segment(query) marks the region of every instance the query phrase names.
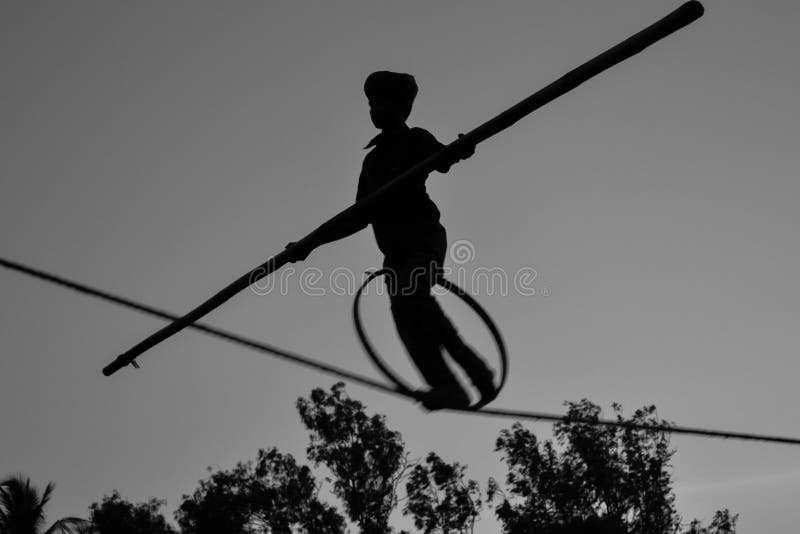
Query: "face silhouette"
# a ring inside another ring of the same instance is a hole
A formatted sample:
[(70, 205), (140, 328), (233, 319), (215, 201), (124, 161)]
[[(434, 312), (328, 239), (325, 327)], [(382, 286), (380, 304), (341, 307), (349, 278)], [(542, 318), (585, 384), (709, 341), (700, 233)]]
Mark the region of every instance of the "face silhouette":
[(390, 101), (374, 97), (369, 99), (370, 117), (376, 128), (384, 130), (396, 128), (405, 123), (405, 118), (396, 108), (397, 106)]

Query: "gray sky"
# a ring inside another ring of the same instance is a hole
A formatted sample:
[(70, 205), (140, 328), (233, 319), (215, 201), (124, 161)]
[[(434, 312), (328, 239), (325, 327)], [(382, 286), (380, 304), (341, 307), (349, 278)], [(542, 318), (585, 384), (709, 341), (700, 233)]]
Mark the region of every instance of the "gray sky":
[[(384, 68), (414, 73), (421, 89), (410, 121), (448, 142), (680, 5), (663, 0), (564, 0), (527, 2), (218, 2), (5, 2), (0, 5), (0, 188), (1, 255), (179, 312), (187, 310), (352, 202), (365, 143), (374, 135), (360, 88), (367, 73)], [(535, 269), (534, 296), (478, 288), (478, 298), (498, 322), (510, 347), (512, 374), (496, 406), (561, 413), (563, 401), (586, 397), (605, 407), (620, 401), (628, 412), (654, 402), (663, 418), (685, 425), (799, 436), (796, 347), (800, 346), (799, 213), (798, 25), (800, 8), (795, 1), (706, 0), (706, 17), (547, 106), (479, 147), (474, 158), (428, 181), (452, 241), (467, 240), (475, 257), (448, 265), (469, 277), (479, 268), (500, 268), (511, 277), (522, 269)], [(186, 331), (141, 357), (142, 368), (103, 378), (99, 369), (163, 323), (11, 273), (2, 272), (0, 314), (0, 476), (21, 470), (39, 484), (58, 482), (50, 517), (85, 514), (89, 503), (118, 488), (127, 499), (166, 498), (171, 511), (212, 465), (226, 468), (270, 445), (303, 458), (307, 435), (296, 414), (295, 399), (334, 379)], [(741, 532), (796, 532), (800, 450), (783, 446), (675, 437), (674, 471), (679, 509), (687, 520), (727, 507), (740, 515)], [(326, 279), (339, 267), (359, 273), (381, 262), (370, 232), (316, 251), (305, 265), (321, 268), (323, 296), (308, 295), (295, 273), (284, 291), (244, 292), (207, 319), (217, 325), (378, 377), (360, 350), (350, 323), (350, 295), (332, 290)], [(420, 456), (431, 450), (468, 465), (471, 478), (505, 475), (493, 442), (509, 421), (445, 414), (427, 415), (411, 404), (353, 385), (347, 390), (401, 432), (411, 452)], [(365, 303), (372, 338), (406, 376), (414, 377), (394, 333), (385, 299), (372, 293)], [(473, 343), (489, 353), (491, 345), (480, 325), (449, 297), (441, 300)], [(498, 530), (489, 511), (476, 531), (485, 534)], [(537, 435), (548, 435), (550, 424), (535, 424)]]

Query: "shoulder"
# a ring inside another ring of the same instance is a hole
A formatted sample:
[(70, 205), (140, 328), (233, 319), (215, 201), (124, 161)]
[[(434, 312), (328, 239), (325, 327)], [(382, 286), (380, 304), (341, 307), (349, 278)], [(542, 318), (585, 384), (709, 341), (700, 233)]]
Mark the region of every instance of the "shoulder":
[(409, 130), (409, 135), (415, 139), (431, 139), (436, 140), (435, 136), (425, 129), (420, 127), (410, 127)]
[(444, 146), (442, 143), (437, 140), (435, 136), (425, 129), (417, 127), (409, 128), (409, 135), (415, 145), (421, 148), (435, 151)]

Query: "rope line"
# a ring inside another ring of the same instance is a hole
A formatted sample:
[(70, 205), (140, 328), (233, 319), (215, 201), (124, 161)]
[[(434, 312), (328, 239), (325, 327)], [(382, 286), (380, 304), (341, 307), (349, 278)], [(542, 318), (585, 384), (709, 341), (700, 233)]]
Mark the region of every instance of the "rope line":
[[(192, 323), (189, 327), (219, 338), (285, 359), (338, 377), (360, 383), (366, 386), (386, 392), (395, 393), (391, 388), (375, 380), (301, 355), (200, 322)], [(140, 303), (130, 299), (101, 290), (20, 264), (15, 262), (0, 258), (0, 265), (9, 269), (23, 273), (73, 290), (163, 319), (170, 321), (174, 320), (178, 316), (169, 312)]]
[[(725, 431), (668, 424), (641, 424), (617, 420), (576, 418), (555, 414), (531, 411), (496, 408), (482, 408), (478, 410), (448, 408), (448, 411), (466, 414), (567, 423), (575, 423), (672, 434), (691, 435), (703, 437), (765, 442), (779, 444), (800, 445), (800, 438), (738, 432)], [(308, 357), (202, 323), (192, 323), (189, 327), (219, 338), (311, 368), (386, 393), (413, 400), (413, 396), (368, 377), (339, 368)], [(141, 303), (9, 260), (0, 258), (0, 266), (104, 300), (166, 320), (173, 321), (178, 317), (173, 314)]]

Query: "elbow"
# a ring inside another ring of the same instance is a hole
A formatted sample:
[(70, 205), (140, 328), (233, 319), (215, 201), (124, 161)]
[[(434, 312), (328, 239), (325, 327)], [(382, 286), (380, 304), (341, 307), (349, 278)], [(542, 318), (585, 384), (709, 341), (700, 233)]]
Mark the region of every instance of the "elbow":
[(368, 227), (372, 220), (372, 213), (368, 211), (358, 218), (356, 222), (355, 227), (356, 227), (355, 232), (360, 231)]

